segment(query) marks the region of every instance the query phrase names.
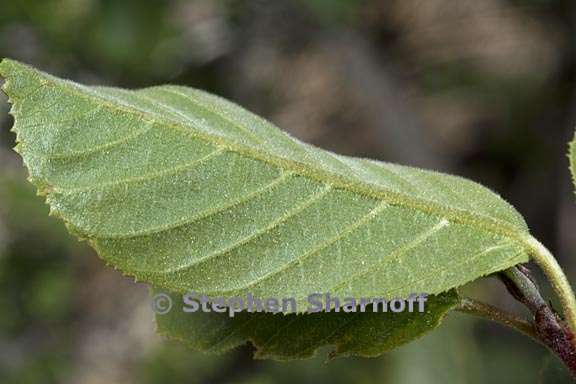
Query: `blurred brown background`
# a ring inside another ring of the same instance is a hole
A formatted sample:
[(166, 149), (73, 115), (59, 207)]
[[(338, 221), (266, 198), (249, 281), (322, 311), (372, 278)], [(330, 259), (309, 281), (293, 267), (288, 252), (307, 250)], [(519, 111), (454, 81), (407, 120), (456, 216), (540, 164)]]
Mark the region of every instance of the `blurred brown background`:
[[(138, 87), (167, 83), (195, 86), (228, 98), (269, 119), (298, 138), (333, 151), (444, 171), (468, 177), (497, 191), (524, 214), (533, 233), (556, 254), (571, 280), (576, 282), (576, 201), (568, 172), (567, 143), (574, 134), (576, 107), (576, 3), (572, 0), (253, 0), (193, 0), (189, 1), (133, 0), (6, 0), (0, 2), (0, 56), (19, 59), (47, 71), (85, 83)], [(377, 359), (342, 359), (326, 364), (322, 356), (306, 362), (282, 363), (251, 361), (249, 346), (221, 356), (202, 355), (156, 337), (145, 286), (138, 285), (103, 264), (89, 248), (70, 237), (61, 223), (47, 216), (47, 208), (28, 185), (18, 156), (10, 150), (14, 143), (6, 98), (0, 95), (0, 383), (316, 383), (569, 383), (566, 372), (547, 350), (509, 330), (459, 314), (451, 315), (440, 329), (421, 340)], [(467, 288), (472, 295), (521, 313), (523, 309), (511, 301), (499, 283), (490, 279)]]

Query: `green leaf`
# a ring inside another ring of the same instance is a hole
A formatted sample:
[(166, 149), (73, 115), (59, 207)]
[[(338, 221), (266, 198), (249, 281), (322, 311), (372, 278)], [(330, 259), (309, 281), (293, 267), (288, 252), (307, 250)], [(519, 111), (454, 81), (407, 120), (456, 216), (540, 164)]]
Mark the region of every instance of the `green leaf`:
[[(186, 313), (176, 306), (168, 314), (156, 315), (158, 331), (161, 335), (183, 342), (194, 350), (215, 353), (221, 353), (250, 341), (256, 348), (255, 357), (261, 359), (288, 360), (309, 358), (313, 356), (319, 347), (331, 345), (337, 346), (330, 357), (351, 355), (365, 357), (374, 357), (420, 337), (427, 332), (438, 326), (443, 318), (458, 303), (458, 297), (453, 291), (436, 297), (429, 296), (425, 313), (413, 312), (387, 313), (371, 311), (370, 306), (365, 313), (324, 312), (305, 314), (281, 314), (241, 312), (234, 317), (229, 317), (227, 313), (204, 312)], [(178, 303), (180, 299), (177, 295), (171, 294), (172, 303)]]
[(572, 175), (574, 185), (576, 186), (576, 135), (574, 139), (570, 144), (570, 149), (569, 153), (570, 167)]
[(108, 264), (155, 286), (175, 292), (196, 291), (211, 296), (230, 297), (249, 293), (259, 297), (296, 297), (301, 304), (311, 292), (329, 292), (339, 296), (366, 297), (405, 297), (414, 292), (440, 293), (529, 259), (528, 230), (521, 216), (497, 195), (476, 183), (457, 177), (376, 161), (336, 155), (297, 141), (267, 122), (232, 103), (198, 90), (177, 86), (160, 86), (133, 91), (103, 87), (89, 87), (56, 78), (9, 59), (0, 63), (0, 74), (7, 79), (3, 88), (11, 101), (18, 146), (33, 182), (50, 205), (52, 214), (61, 217), (73, 233), (88, 241)]

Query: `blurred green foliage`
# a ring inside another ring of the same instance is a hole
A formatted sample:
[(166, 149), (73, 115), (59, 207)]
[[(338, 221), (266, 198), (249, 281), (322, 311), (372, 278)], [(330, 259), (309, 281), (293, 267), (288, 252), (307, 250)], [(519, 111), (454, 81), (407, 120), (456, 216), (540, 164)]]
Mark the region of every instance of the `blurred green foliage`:
[(318, 19), (327, 24), (339, 24), (343, 23), (348, 24), (355, 24), (360, 21), (360, 13), (362, 9), (366, 4), (366, 0), (299, 0), (301, 4), (311, 10)]
[(69, 331), (74, 309), (71, 292), (75, 279), (69, 259), (78, 247), (61, 225), (47, 215), (48, 209), (35, 195), (34, 189), (22, 180), (22, 176), (9, 174), (4, 171), (0, 174), (0, 218), (5, 227), (4, 241), (8, 241), (0, 253), (0, 305), (2, 312), (0, 319), (0, 344), (5, 357), (0, 359), (0, 381), (4, 383), (20, 383), (57, 382), (68, 365), (72, 339)]

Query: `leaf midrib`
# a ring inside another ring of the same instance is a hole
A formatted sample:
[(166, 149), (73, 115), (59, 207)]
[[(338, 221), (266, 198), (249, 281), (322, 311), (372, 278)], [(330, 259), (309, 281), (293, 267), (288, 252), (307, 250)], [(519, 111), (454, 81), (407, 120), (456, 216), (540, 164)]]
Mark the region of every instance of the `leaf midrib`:
[[(341, 176), (312, 165), (281, 157), (269, 152), (257, 150), (217, 135), (202, 132), (193, 122), (184, 123), (151, 111), (132, 106), (120, 101), (115, 102), (103, 95), (97, 93), (86, 86), (68, 81), (64, 81), (28, 68), (28, 66), (17, 63), (16, 66), (24, 66), (31, 76), (36, 77), (43, 86), (51, 86), (62, 89), (75, 96), (86, 99), (114, 111), (135, 115), (144, 121), (176, 129), (183, 134), (206, 142), (211, 145), (219, 146), (233, 153), (272, 165), (322, 183), (329, 183), (334, 187), (386, 202), (392, 205), (402, 206), (468, 226), (500, 235), (519, 243), (530, 255), (533, 251), (529, 233), (519, 230), (510, 224), (494, 218), (479, 214), (442, 205), (438, 203), (392, 191), (375, 184), (349, 180)], [(6, 82), (2, 88), (7, 89), (10, 79), (6, 75)], [(221, 115), (222, 119), (229, 121), (228, 117)], [(10, 63), (14, 61), (4, 59)]]

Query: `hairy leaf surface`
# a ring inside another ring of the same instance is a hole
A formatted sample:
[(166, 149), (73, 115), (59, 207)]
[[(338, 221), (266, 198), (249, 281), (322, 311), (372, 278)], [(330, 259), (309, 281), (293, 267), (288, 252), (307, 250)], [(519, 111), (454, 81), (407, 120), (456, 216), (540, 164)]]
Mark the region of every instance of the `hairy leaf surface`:
[(529, 260), (524, 239), (530, 235), (522, 218), (513, 208), (493, 192), (473, 182), (458, 177), (371, 160), (337, 155), (302, 143), (235, 104), (196, 89), (169, 85), (136, 90), (85, 86), (57, 78), (9, 59), (0, 63), (0, 73), (6, 80), (4, 89), (11, 100), (19, 151), (30, 173), (30, 179), (46, 197), (53, 214), (62, 218), (72, 232), (89, 241), (103, 259), (123, 272), (162, 288), (178, 292), (191, 290), (213, 296), (229, 297), (248, 293), (262, 297), (295, 297), (302, 301), (313, 291), (358, 297), (405, 297), (414, 292), (441, 293), (483, 276)]
[[(351, 355), (365, 357), (374, 357), (418, 338), (438, 325), (449, 310), (456, 305), (459, 297), (452, 291), (436, 297), (430, 296), (424, 313), (415, 312), (409, 313), (373, 312), (370, 306), (362, 313), (325, 312), (304, 314), (239, 313), (234, 317), (229, 317), (227, 313), (204, 312), (186, 313), (176, 304), (169, 313), (156, 316), (158, 332), (166, 337), (180, 341), (194, 349), (205, 352), (221, 353), (250, 341), (256, 348), (255, 357), (261, 359), (288, 360), (310, 358), (321, 347), (331, 345), (336, 347), (330, 357)], [(171, 295), (173, 303), (181, 303), (181, 298), (176, 295)]]

